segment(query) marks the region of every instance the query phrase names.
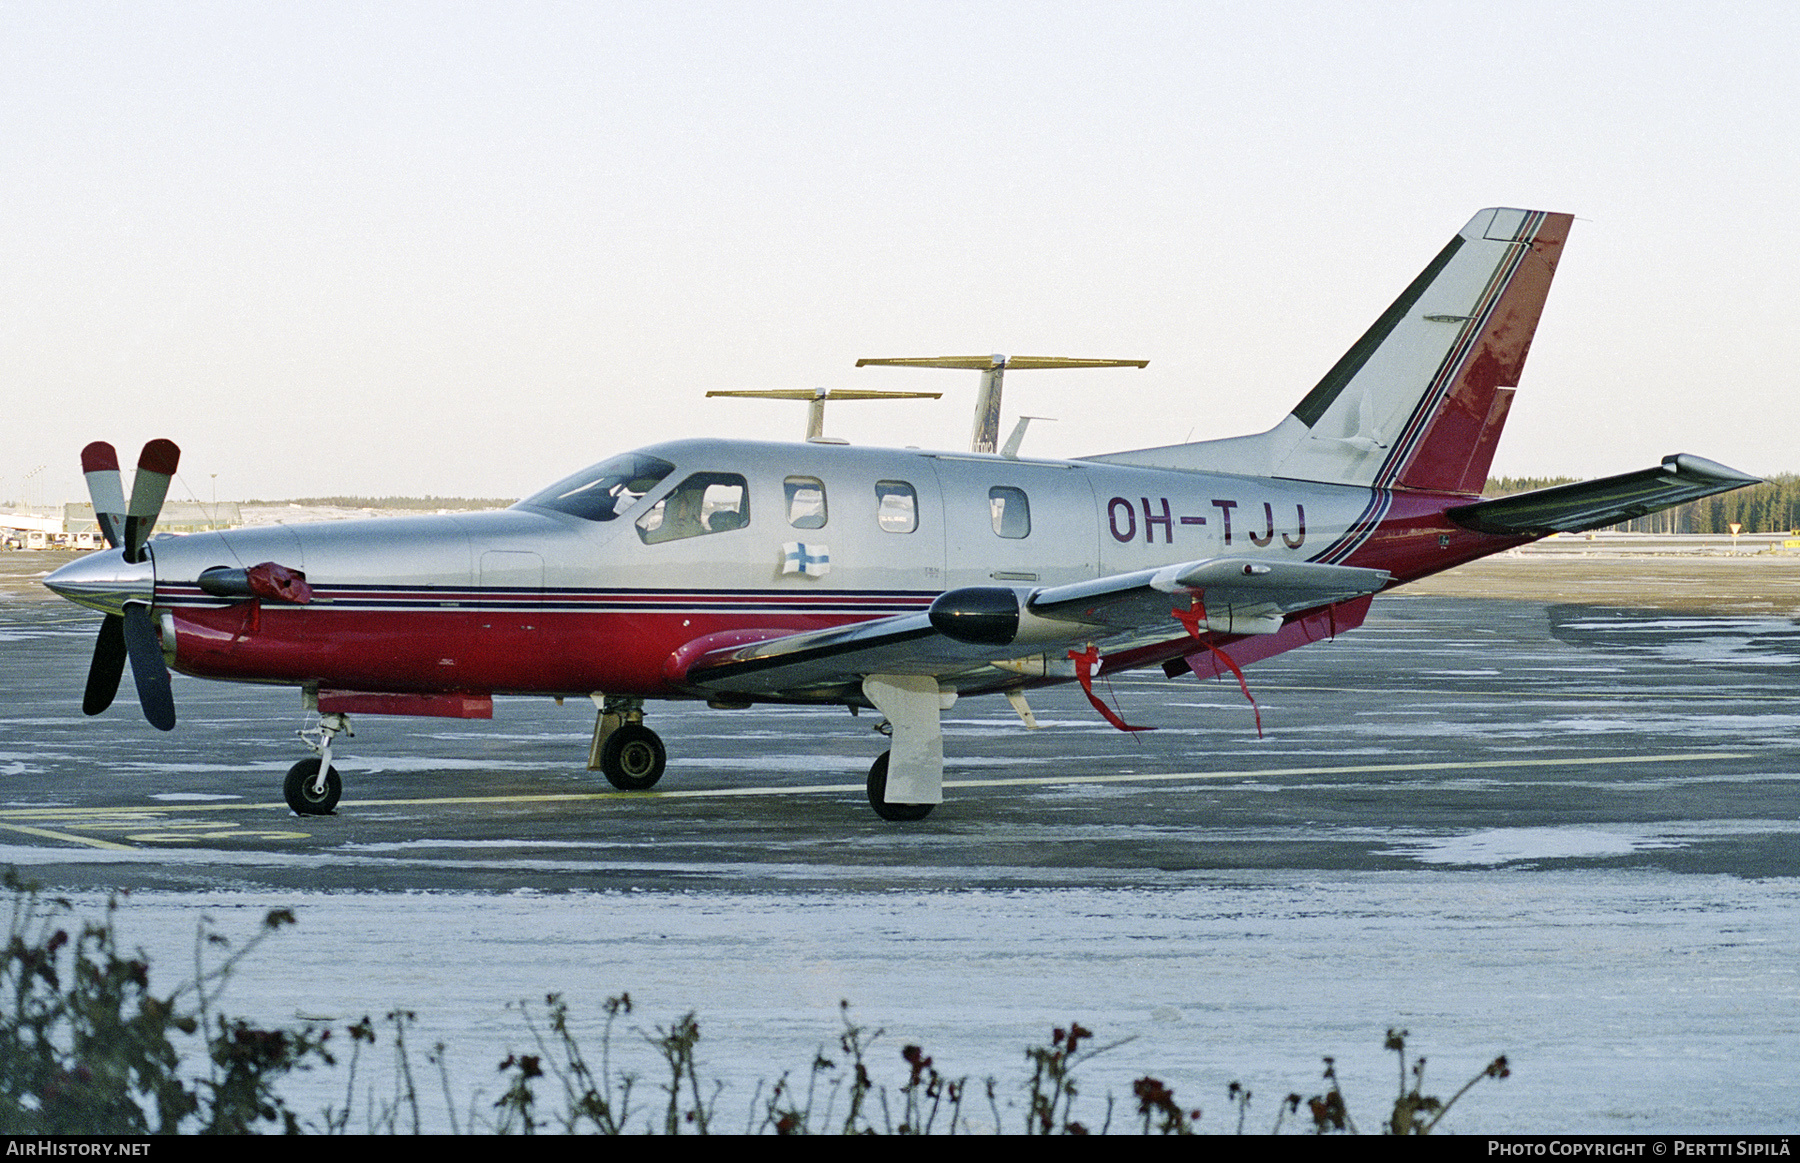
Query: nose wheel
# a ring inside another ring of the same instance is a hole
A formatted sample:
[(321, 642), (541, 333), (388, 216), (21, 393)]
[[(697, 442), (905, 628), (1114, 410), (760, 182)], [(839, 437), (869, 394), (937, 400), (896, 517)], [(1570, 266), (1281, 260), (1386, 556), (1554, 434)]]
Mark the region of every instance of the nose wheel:
[(296, 732), (305, 743), (319, 754), (315, 757), (302, 760), (290, 768), (284, 781), (284, 797), (291, 810), (300, 815), (332, 815), (341, 796), (342, 782), (338, 771), (330, 765), (332, 738), (340, 733), (353, 737), (346, 714), (330, 713), (321, 716), (317, 728)]
[(290, 769), (284, 782), (284, 794), (287, 804), (298, 815), (321, 815), (332, 814), (341, 796), (342, 785), (338, 770), (327, 766), (323, 780), (318, 779), (323, 760), (315, 757), (301, 760)]

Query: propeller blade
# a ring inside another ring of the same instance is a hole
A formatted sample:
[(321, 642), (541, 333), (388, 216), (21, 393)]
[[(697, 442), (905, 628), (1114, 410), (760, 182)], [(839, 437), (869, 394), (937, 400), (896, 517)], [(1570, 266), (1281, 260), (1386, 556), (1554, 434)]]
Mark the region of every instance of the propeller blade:
[(123, 638), (129, 654), (140, 703), (147, 721), (159, 730), (168, 731), (174, 727), (176, 720), (170, 678), (162, 656), (158, 633), (146, 607), (138, 604), (130, 604), (125, 607), (123, 621)]
[(147, 443), (141, 453), (127, 513), (124, 541), (125, 555), (128, 561), (136, 562), (144, 560), (142, 549), (153, 528), (179, 461), (180, 450), (172, 441), (158, 438)]
[(100, 714), (110, 706), (117, 692), (127, 655), (124, 618), (116, 615), (107, 615), (103, 622), (96, 642), (83, 703), (83, 712), (91, 716)]
[(98, 441), (87, 445), (81, 452), (82, 467), (101, 533), (110, 548), (119, 548), (123, 543), (123, 529), (126, 509), (116, 452), (110, 443)]

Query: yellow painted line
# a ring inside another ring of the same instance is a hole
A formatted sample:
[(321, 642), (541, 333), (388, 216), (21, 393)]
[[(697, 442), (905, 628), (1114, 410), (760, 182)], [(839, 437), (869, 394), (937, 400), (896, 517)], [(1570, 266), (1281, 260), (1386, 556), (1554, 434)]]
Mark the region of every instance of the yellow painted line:
[[(1515, 689), (1460, 690), (1450, 692), (1459, 697), (1484, 697), (1546, 701), (1600, 700), (1625, 702), (1636, 700), (1667, 700), (1667, 693), (1564, 692), (1523, 687)], [(1793, 701), (1800, 698), (1800, 694), (1780, 694), (1683, 692), (1679, 697), (1684, 701), (1710, 700), (1754, 702)], [(1354, 688), (1311, 686), (1265, 686), (1256, 687), (1255, 691), (1381, 695), (1403, 695), (1408, 693), (1394, 688)], [(1440, 692), (1416, 690), (1409, 693), (1413, 698), (1436, 697)], [(1242, 702), (1242, 697), (1235, 685), (1219, 684)]]
[[(1451, 762), (1425, 761), (1402, 763), (1171, 772), (1145, 772), (1083, 775), (1071, 774), (944, 780), (945, 788), (967, 788), (1268, 779), (1307, 776), (1349, 776), (1412, 772), (1439, 772), (1715, 762), (1756, 759), (1762, 752), (1701, 752), (1672, 754), (1500, 759)], [(375, 808), (563, 804), (630, 799), (709, 799), (764, 796), (785, 797), (820, 794), (863, 793), (866, 784), (858, 782), (771, 787), (765, 786), (635, 792), (616, 791), (498, 796), (459, 796), (341, 801), (339, 810)], [(56, 809), (34, 809), (0, 812), (0, 826), (47, 835), (3, 820), (31, 813), (30, 818), (45, 820), (63, 819), (75, 826), (118, 827), (114, 824), (82, 825), (84, 818), (122, 815), (119, 809), (70, 809), (60, 818)], [(192, 810), (291, 813), (284, 802), (238, 803), (142, 810), (148, 815), (178, 815)], [(177, 828), (202, 828), (210, 825), (164, 823), (161, 819), (145, 818), (136, 825), (164, 832)], [(99, 846), (122, 847), (99, 841), (83, 841)]]
[[(1634, 755), (1593, 757), (1525, 759), (1297, 767), (1199, 772), (1147, 772), (1118, 774), (1025, 776), (979, 779), (945, 779), (945, 788), (963, 788), (1275, 778), (1314, 775), (1345, 775), (1520, 768), (1725, 761), (1757, 758), (1759, 753), (1707, 752), (1643, 756)], [(791, 796), (827, 793), (864, 792), (864, 782), (851, 783), (634, 792), (606, 792), (507, 797), (461, 797), (441, 799), (346, 801), (339, 806), (424, 806), (443, 804), (537, 803), (592, 800), (686, 798), (720, 798), (754, 796)]]
[(130, 835), (129, 839), (143, 843), (176, 843), (187, 844), (209, 839), (267, 839), (280, 840), (308, 838), (311, 834), (304, 832), (286, 832), (238, 829), (234, 824), (224, 829), (206, 832), (147, 832)]
[(999, 786), (1235, 779), (1321, 775), (1345, 775), (1416, 771), (1425, 772), (1517, 768), (1696, 762), (1751, 759), (1758, 753), (1682, 753), (1672, 755), (1591, 757), (1555, 759), (1527, 759), (1358, 765), (1335, 767), (1301, 767), (1212, 772), (1141, 773), (1080, 776), (1009, 778), (991, 780), (945, 781), (945, 786)]
[(112, 817), (127, 818), (168, 814), (173, 809), (158, 807), (87, 807), (66, 806), (62, 807), (0, 809), (0, 819), (28, 819), (39, 818), (54, 819), (88, 817)]
[(129, 851), (134, 850), (131, 846), (104, 840), (67, 834), (44, 829), (0, 822), (0, 829), (68, 843), (79, 844), (103, 849)]
[(130, 831), (153, 827), (165, 830), (215, 830), (221, 828), (233, 829), (238, 827), (237, 822), (227, 821), (193, 822), (170, 821), (152, 817), (129, 820), (113, 820), (81, 821), (76, 825), (88, 830), (103, 831)]

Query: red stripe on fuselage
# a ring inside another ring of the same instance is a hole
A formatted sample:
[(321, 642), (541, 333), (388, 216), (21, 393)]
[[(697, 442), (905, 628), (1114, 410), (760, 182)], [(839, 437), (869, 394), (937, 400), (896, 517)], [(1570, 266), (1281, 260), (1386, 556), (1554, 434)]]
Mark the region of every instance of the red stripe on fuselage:
[[(736, 591), (508, 591), (345, 588), (329, 591), (332, 600), (305, 605), (211, 599), (192, 585), (158, 587), (159, 605), (173, 616), (177, 639), (176, 669), (197, 677), (294, 685), (313, 683), (361, 691), (579, 694), (596, 691), (653, 698), (688, 694), (665, 677), (666, 662), (683, 646), (709, 635), (749, 632), (764, 637), (819, 630), (927, 608), (930, 595), (887, 592), (797, 594)], [(1388, 570), (1396, 586), (1535, 539), (1479, 534), (1448, 521), (1445, 510), (1473, 499), (1465, 494), (1397, 492), (1389, 494), (1390, 507), (1381, 523), (1340, 564)], [(1106, 672), (1164, 661), (1170, 648), (1152, 647), (1107, 659)]]
[[(798, 593), (791, 591), (596, 590), (466, 589), (419, 587), (365, 587), (313, 586), (313, 604), (355, 609), (399, 609), (432, 610), (454, 608), (591, 612), (645, 609), (682, 613), (693, 609), (765, 609), (801, 613), (863, 613), (880, 614), (913, 611), (928, 603), (935, 593), (892, 591)], [(159, 604), (183, 606), (213, 606), (232, 599), (219, 599), (190, 584), (161, 584), (157, 590)]]
[(707, 634), (752, 629), (791, 634), (848, 624), (886, 615), (759, 613), (753, 608), (722, 612), (584, 612), (480, 610), (370, 610), (241, 602), (216, 608), (178, 607), (172, 610), (177, 637), (176, 669), (196, 677), (289, 684), (321, 683), (327, 686), (372, 691), (579, 694), (595, 691), (649, 697), (681, 694), (664, 676), (664, 662), (680, 647)]

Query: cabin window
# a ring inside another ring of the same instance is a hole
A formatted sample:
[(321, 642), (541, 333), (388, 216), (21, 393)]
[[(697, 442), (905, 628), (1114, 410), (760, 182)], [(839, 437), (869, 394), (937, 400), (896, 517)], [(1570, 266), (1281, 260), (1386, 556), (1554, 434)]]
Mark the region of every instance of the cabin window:
[(824, 485), (818, 478), (803, 476), (789, 476), (784, 481), (787, 509), (787, 519), (790, 526), (797, 529), (817, 529), (825, 527), (827, 520), (826, 499)]
[(610, 459), (571, 476), (520, 502), (518, 506), (550, 509), (593, 521), (609, 521), (625, 513), (674, 470), (674, 465), (657, 458), (637, 453), (627, 453)]
[(878, 502), (877, 521), (882, 530), (895, 533), (912, 533), (917, 527), (917, 499), (915, 489), (908, 483), (902, 481), (887, 480), (877, 482), (875, 487)]
[(1011, 539), (1025, 539), (1030, 534), (1030, 520), (1028, 499), (1023, 491), (1013, 487), (997, 486), (989, 489), (992, 528), (999, 537)]
[(695, 473), (650, 508), (636, 523), (640, 537), (647, 545), (744, 528), (749, 522), (749, 495), (745, 478), (740, 475), (724, 473)]

